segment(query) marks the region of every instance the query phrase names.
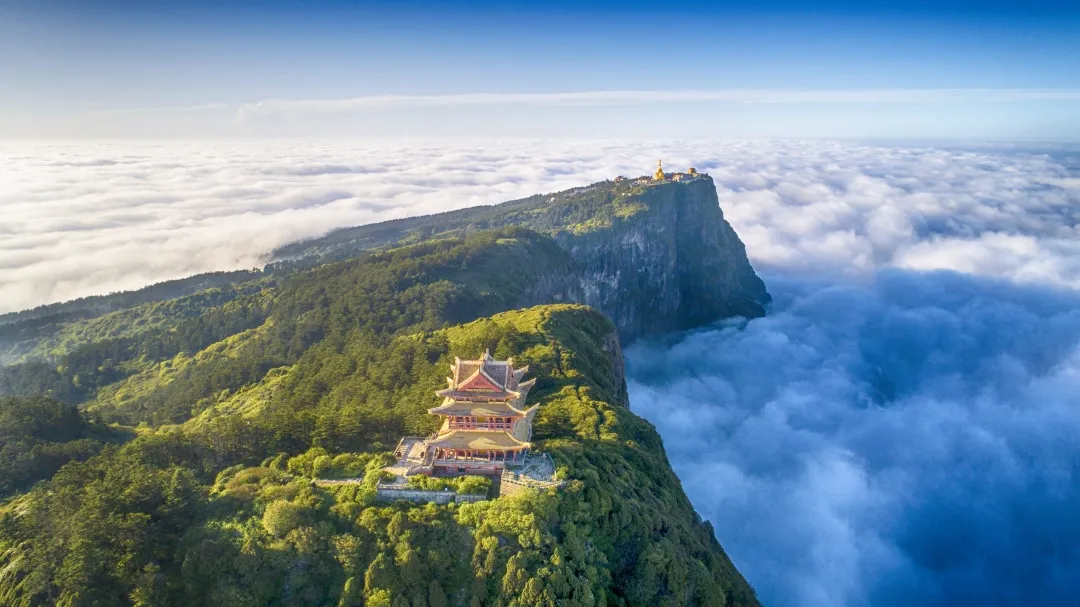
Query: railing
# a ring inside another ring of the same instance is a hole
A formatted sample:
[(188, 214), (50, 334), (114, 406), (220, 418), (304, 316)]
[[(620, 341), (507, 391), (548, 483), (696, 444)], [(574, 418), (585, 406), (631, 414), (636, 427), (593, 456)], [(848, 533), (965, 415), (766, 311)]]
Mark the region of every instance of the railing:
[(563, 487), (567, 481), (552, 480), (548, 481), (534, 478), (523, 475), (504, 469), (500, 477), (499, 496), (505, 496), (512, 495), (520, 491), (527, 489), (548, 489), (552, 488), (557, 489)]
[(466, 430), (475, 430), (496, 431), (503, 430), (508, 431), (512, 430), (513, 425), (510, 423), (478, 423), (456, 422), (451, 422), (448, 427), (451, 430), (459, 429)]
[(407, 486), (379, 484), (376, 488), (376, 499), (380, 501), (392, 501), (400, 499), (416, 502), (433, 502), (443, 504), (454, 502), (474, 502), (488, 499), (486, 494), (460, 494), (450, 490), (426, 490), (418, 489)]
[(436, 459), (432, 462), (435, 465), (445, 466), (464, 465), (489, 464), (494, 465), (504, 465), (513, 463), (513, 460), (497, 460), (485, 458), (470, 458), (461, 457), (454, 459)]

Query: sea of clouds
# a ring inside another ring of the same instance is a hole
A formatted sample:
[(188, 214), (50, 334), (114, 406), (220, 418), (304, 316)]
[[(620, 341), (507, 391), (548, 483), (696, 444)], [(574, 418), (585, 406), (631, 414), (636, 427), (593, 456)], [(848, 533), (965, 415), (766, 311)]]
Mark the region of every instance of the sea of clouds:
[(1080, 180), (1077, 148), (1045, 150), (792, 145), (746, 150), (709, 168), (717, 181), (722, 205), (775, 298), (768, 317), (745, 323), (725, 323), (653, 344), (638, 343), (627, 349), (632, 407), (656, 425), (690, 497), (766, 604), (775, 606), (1074, 605), (1080, 595), (1080, 336)]
[(126, 288), (197, 272), (258, 266), (275, 246), (342, 226), (483, 204), (581, 185), (613, 176), (650, 173), (659, 155), (671, 169), (692, 164), (714, 176), (723, 210), (776, 299), (767, 318), (722, 325), (627, 349), (632, 407), (655, 423), (690, 497), (766, 604), (777, 606), (1005, 604), (1073, 604), (1080, 593), (1080, 440), (1080, 148), (1068, 146), (860, 144), (827, 142), (613, 141), (330, 141), (0, 143), (0, 311)]
[(274, 247), (303, 238), (319, 236), (334, 228), (497, 202), (602, 180), (621, 168), (647, 169), (650, 161), (619, 152), (615, 144), (570, 143), (552, 147), (526, 142), (455, 143), (407, 140), (346, 142), (240, 140), (232, 142), (0, 142), (0, 313), (77, 297), (138, 288), (151, 283), (206, 271), (260, 267)]
[(1025, 280), (1080, 285), (1080, 240), (1077, 233), (1079, 179), (1068, 162), (1078, 162), (1072, 148), (1020, 149), (1010, 146), (977, 150), (919, 146), (875, 146), (822, 142), (596, 141), (451, 140), (283, 141), (244, 140), (232, 142), (0, 142), (0, 313), (71, 298), (134, 288), (203, 271), (260, 266), (274, 247), (338, 227), (484, 204), (586, 184), (618, 174), (649, 174), (660, 155), (675, 169), (694, 164), (715, 176), (723, 209), (744, 240), (757, 267), (767, 270), (864, 274), (884, 265), (926, 270), (940, 268)]

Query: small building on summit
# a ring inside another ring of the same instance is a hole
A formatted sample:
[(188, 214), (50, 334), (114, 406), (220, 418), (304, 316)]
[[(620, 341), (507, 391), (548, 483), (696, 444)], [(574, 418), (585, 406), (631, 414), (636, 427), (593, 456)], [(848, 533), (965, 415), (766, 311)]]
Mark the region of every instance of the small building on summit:
[(521, 463), (531, 443), (532, 425), (538, 406), (525, 407), (525, 399), (536, 380), (521, 381), (529, 367), (513, 368), (513, 358), (499, 362), (487, 350), (479, 360), (462, 360), (457, 357), (451, 367), (454, 376), (447, 378), (449, 387), (436, 393), (444, 399), (440, 406), (429, 409), (429, 413), (443, 417), (443, 422), (436, 435), (426, 440), (427, 454), (434, 473), (497, 473), (510, 464)]

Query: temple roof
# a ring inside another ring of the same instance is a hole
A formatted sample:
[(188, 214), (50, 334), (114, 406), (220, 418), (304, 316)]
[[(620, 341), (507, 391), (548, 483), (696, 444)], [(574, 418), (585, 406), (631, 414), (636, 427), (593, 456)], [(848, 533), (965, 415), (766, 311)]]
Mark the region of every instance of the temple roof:
[(485, 350), (483, 356), (476, 360), (465, 360), (455, 357), (455, 361), (451, 366), (453, 376), (447, 378), (449, 387), (436, 394), (453, 399), (512, 399), (523, 401), (528, 391), (536, 381), (519, 382), (527, 371), (527, 366), (514, 370), (512, 358), (505, 361), (498, 361), (491, 356), (489, 351)]
[(522, 442), (527, 442), (531, 440), (532, 422), (540, 405), (534, 405), (527, 410), (524, 418), (515, 421), (512, 427), (511, 435)]
[(477, 399), (500, 400), (512, 399), (520, 397), (520, 393), (516, 391), (492, 390), (465, 390), (449, 388), (437, 392), (437, 395), (452, 399)]
[(460, 416), (501, 417), (513, 417), (525, 415), (527, 411), (518, 409), (506, 402), (480, 402), (458, 401), (449, 399), (438, 407), (427, 410), (430, 414), (437, 415)]
[(507, 450), (520, 449), (529, 447), (530, 443), (519, 440), (506, 431), (497, 432), (487, 431), (453, 430), (448, 433), (427, 441), (428, 446), (450, 449), (489, 450)]

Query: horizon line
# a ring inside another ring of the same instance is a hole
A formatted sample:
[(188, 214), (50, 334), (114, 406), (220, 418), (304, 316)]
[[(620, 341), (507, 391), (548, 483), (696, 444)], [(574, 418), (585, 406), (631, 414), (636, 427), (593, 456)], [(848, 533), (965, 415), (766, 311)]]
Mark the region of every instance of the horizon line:
[(287, 112), (331, 113), (404, 107), (433, 107), (511, 105), (560, 106), (624, 106), (687, 102), (713, 102), (747, 104), (878, 104), (887, 103), (913, 105), (967, 103), (1011, 103), (1041, 101), (1080, 101), (1080, 88), (965, 88), (783, 89), (740, 89), (604, 90), (527, 93), (517, 92), (484, 92), (441, 94), (378, 94), (339, 98), (309, 99), (276, 99), (231, 103), (218, 102), (184, 105), (103, 109), (86, 112), (92, 116), (102, 116), (149, 113), (201, 112), (227, 112), (240, 122), (252, 117)]

